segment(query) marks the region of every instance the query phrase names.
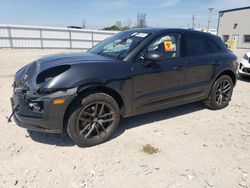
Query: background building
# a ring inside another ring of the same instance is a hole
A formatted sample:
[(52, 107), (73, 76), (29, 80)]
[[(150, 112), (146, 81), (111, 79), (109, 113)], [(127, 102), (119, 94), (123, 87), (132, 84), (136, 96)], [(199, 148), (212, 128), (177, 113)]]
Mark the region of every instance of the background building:
[(227, 46), (233, 50), (249, 50), (250, 48), (250, 5), (249, 7), (245, 7), (227, 10), (224, 10), (219, 12), (218, 28), (218, 37), (219, 35), (224, 42), (225, 42)]

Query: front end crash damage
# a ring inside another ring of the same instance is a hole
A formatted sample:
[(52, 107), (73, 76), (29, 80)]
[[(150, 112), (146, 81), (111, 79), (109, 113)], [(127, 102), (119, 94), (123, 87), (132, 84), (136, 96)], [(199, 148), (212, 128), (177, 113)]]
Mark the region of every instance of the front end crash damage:
[[(13, 117), (17, 125), (26, 128), (30, 130), (46, 132), (57, 133), (63, 133), (63, 128), (64, 114), (67, 108), (70, 103), (76, 95), (77, 88), (72, 88), (74, 89), (70, 89), (63, 91), (58, 91), (52, 94), (44, 95), (35, 94), (31, 92), (18, 89), (16, 89), (11, 99), (12, 107), (14, 112)], [(62, 101), (59, 103), (54, 101)]]
[(58, 76), (62, 76), (71, 66), (60, 66), (47, 69), (43, 71), (39, 72), (39, 66), (37, 62), (33, 62), (16, 73), (15, 80), (13, 86), (13, 95), (11, 98), (11, 103), (13, 111), (12, 115), (17, 125), (31, 130), (44, 132), (57, 133), (62, 133), (63, 131), (64, 114), (68, 106), (77, 94), (77, 88), (56, 88), (56, 80)]

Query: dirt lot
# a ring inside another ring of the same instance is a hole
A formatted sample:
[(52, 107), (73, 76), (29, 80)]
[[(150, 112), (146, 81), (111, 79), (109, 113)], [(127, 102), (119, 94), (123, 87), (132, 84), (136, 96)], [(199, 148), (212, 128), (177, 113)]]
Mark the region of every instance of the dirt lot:
[(250, 162), (250, 121), (249, 117), (250, 109), (250, 79), (238, 81), (230, 106), (220, 111), (212, 111), (207, 109), (200, 103), (191, 104), (122, 120), (119, 130), (112, 140), (104, 144), (89, 148), (79, 148), (65, 135), (53, 135), (41, 133), (34, 133), (30, 134), (24, 129), (18, 127), (13, 123), (7, 123), (5, 117), (11, 113), (9, 98), (12, 92), (11, 87), (14, 73), (25, 64), (42, 55), (58, 52), (54, 50), (0, 50), (0, 89), (1, 93), (0, 104), (0, 187), (121, 187), (158, 187), (177, 188), (182, 187), (186, 188), (207, 187), (227, 188), (250, 187)]

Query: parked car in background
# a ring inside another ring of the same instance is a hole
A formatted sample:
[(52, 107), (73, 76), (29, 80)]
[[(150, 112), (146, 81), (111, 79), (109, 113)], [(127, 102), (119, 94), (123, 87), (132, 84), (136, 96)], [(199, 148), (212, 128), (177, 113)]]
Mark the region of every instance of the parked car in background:
[(239, 77), (246, 76), (250, 76), (250, 52), (249, 52), (245, 54), (242, 59), (239, 63), (237, 71), (237, 73)]
[(82, 27), (76, 26), (67, 26), (67, 28), (72, 29), (84, 29)]
[(91, 146), (105, 142), (111, 138), (119, 125), (120, 117), (127, 117), (150, 112), (197, 101), (203, 101), (208, 108), (216, 110), (225, 108), (230, 102), (236, 80), (237, 58), (225, 46), (218, 36), (210, 34), (191, 30), (177, 29), (158, 29), (140, 29), (121, 32), (105, 40), (87, 52), (59, 54), (40, 58), (25, 66), (16, 73), (13, 86), (13, 97), (11, 98), (14, 118), (17, 125), (32, 130), (53, 133), (60, 133), (67, 132), (74, 142), (79, 146)]

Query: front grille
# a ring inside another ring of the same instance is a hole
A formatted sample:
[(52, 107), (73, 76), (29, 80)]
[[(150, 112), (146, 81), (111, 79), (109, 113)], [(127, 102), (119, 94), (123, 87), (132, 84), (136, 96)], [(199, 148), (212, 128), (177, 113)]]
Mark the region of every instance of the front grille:
[(250, 73), (250, 68), (243, 68), (243, 70), (241, 71), (248, 73)]
[(41, 118), (43, 117), (43, 113), (44, 105), (43, 101), (34, 101), (30, 100), (28, 94), (27, 96), (27, 91), (24, 91), (18, 88), (15, 88), (14, 93), (12, 97), (12, 103), (13, 107), (16, 107), (18, 105), (17, 113), (18, 115), (26, 117)]

